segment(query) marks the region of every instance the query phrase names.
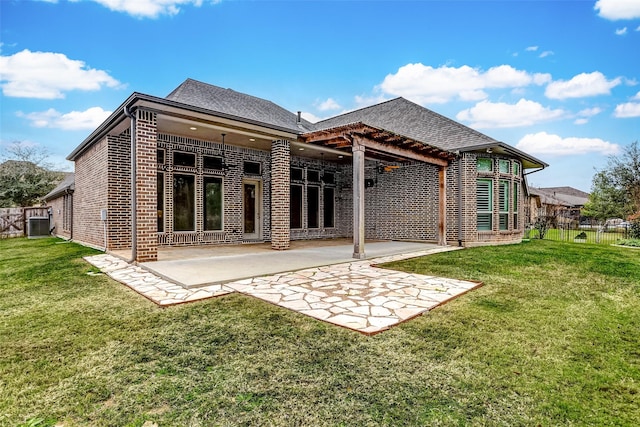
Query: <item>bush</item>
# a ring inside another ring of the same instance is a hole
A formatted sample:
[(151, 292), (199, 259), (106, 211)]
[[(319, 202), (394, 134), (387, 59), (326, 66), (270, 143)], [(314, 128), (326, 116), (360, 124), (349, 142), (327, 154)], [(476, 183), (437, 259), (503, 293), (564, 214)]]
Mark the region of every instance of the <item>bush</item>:
[(629, 234), (629, 238), (632, 239), (640, 239), (640, 220), (636, 220), (631, 222), (629, 228), (628, 227)]
[(582, 239), (586, 240), (587, 239), (587, 235), (586, 232), (582, 231), (584, 232), (582, 232), (575, 236), (575, 239)]

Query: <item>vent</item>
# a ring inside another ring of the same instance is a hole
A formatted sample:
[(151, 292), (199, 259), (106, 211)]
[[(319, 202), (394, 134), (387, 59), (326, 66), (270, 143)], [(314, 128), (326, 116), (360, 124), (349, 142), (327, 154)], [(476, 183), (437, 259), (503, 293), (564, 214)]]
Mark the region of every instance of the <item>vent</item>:
[(49, 236), (49, 217), (30, 217), (28, 220), (28, 238), (40, 238)]

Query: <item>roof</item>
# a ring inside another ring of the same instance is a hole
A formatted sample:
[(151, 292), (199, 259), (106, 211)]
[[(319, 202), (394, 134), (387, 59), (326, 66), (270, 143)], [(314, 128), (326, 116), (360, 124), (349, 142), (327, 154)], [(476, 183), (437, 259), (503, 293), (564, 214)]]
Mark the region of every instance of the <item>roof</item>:
[(572, 189), (576, 191), (587, 195), (586, 197), (569, 194), (564, 194), (557, 191), (553, 191), (554, 189), (563, 188), (572, 188), (570, 187), (560, 187), (540, 188), (530, 187), (530, 193), (540, 197), (542, 203), (552, 205), (575, 207), (584, 206), (588, 199), (588, 193), (581, 192), (580, 190)]
[(548, 164), (503, 142), (498, 141), (488, 136), (462, 124), (401, 97), (394, 99), (324, 120), (315, 124), (315, 130), (319, 131), (355, 123), (361, 123), (389, 131), (438, 148), (452, 152), (461, 151), (484, 151), (490, 148), (496, 153), (508, 154), (522, 159), (524, 168), (545, 168)]
[(563, 186), (559, 187), (542, 187), (539, 189), (549, 192), (554, 192), (560, 194), (573, 196), (587, 198), (589, 197), (589, 193), (580, 190), (569, 186)]
[(360, 122), (396, 133), (446, 150), (453, 151), (481, 144), (494, 143), (499, 143), (492, 138), (401, 97), (321, 121), (315, 124), (316, 130), (325, 129)]
[(287, 110), (270, 101), (249, 95), (191, 79), (187, 79), (167, 96), (166, 99), (216, 112), (244, 118), (289, 129), (296, 133), (305, 132), (313, 129), (314, 125), (310, 122)]
[(63, 181), (55, 187), (55, 188), (42, 198), (45, 202), (56, 198), (70, 191), (74, 191), (75, 187), (75, 174), (72, 172), (70, 172), (65, 174)]

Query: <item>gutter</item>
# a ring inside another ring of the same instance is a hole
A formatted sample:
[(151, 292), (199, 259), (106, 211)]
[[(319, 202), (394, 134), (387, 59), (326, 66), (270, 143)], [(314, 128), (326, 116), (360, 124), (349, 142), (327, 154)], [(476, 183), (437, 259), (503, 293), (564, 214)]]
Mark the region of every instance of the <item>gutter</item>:
[(131, 258), (126, 262), (131, 263), (137, 259), (137, 199), (136, 182), (137, 178), (136, 169), (136, 140), (135, 136), (136, 128), (136, 118), (131, 114), (127, 105), (123, 107), (123, 114), (130, 119), (130, 134), (131, 170), (131, 234), (132, 232), (131, 240)]

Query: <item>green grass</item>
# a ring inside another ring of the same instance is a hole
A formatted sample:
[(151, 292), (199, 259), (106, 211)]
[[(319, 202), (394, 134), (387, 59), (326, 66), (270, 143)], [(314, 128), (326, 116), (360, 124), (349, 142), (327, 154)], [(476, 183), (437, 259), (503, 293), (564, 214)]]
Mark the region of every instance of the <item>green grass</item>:
[(607, 425), (634, 426), (640, 423), (640, 257), (635, 250), (586, 244), (579, 245), (537, 240), (519, 245), (470, 249), (393, 263), (395, 269), (481, 281), (486, 285), (420, 317), (371, 338), (238, 294), (162, 309), (105, 276), (85, 274), (95, 270), (79, 258), (95, 251), (53, 239), (34, 240), (16, 239), (0, 241), (0, 425), (141, 426), (149, 419), (160, 426), (211, 425), (391, 425)]

